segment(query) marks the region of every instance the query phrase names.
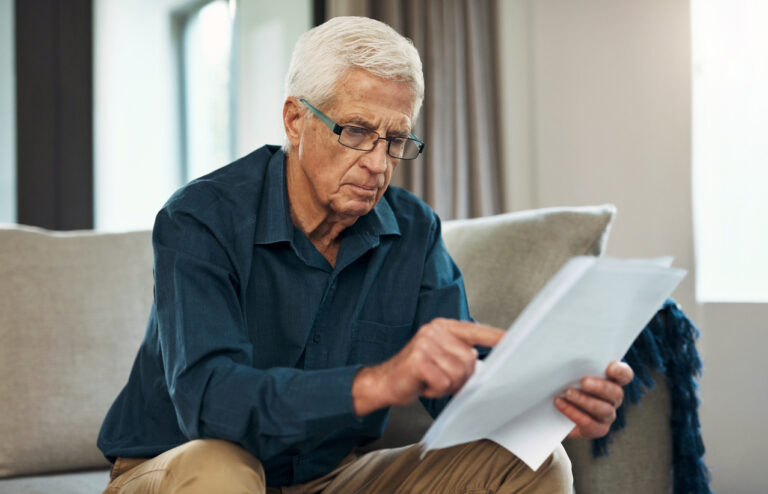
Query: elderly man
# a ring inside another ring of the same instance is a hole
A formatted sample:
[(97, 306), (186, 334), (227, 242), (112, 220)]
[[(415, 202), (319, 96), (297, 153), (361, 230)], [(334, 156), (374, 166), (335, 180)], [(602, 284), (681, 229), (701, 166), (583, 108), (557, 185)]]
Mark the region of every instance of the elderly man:
[[(393, 170), (401, 161), (417, 158), (425, 144), (411, 132), (423, 98), (422, 63), (410, 42), (382, 23), (364, 18), (336, 18), (304, 34), (297, 44), (287, 77), (283, 119), (287, 141), (283, 150), (269, 145), (180, 189), (159, 212), (153, 231), (155, 299), (145, 336), (127, 384), (108, 413), (99, 437), (99, 447), (114, 464), (107, 493), (235, 493), (542, 492), (571, 492), (570, 462), (561, 447), (535, 473), (509, 452), (487, 440), (431, 452), (422, 460), (417, 446), (357, 455), (354, 449), (381, 436), (390, 407), (420, 399), (434, 416), (472, 375), (480, 351), (495, 344), (504, 332), (470, 321), (461, 274), (445, 250), (436, 214), (416, 197), (389, 184)], [(595, 437), (606, 433), (622, 400), (622, 385), (632, 380), (632, 370), (616, 362), (607, 369), (607, 378), (585, 378), (581, 390), (571, 390), (553, 404), (577, 424), (572, 436)]]

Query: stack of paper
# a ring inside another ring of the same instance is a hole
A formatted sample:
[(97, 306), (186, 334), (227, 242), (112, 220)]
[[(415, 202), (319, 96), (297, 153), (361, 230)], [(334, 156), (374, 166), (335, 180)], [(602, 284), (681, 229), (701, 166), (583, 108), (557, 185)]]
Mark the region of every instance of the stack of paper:
[(503, 338), (457, 395), (448, 404), (421, 441), (427, 451), (485, 438), (493, 440), (515, 454), (535, 471), (575, 425), (555, 408), (553, 399), (569, 387), (579, 387), (580, 379), (587, 376), (604, 376), (608, 363), (622, 358), (638, 335), (686, 274), (684, 270), (671, 268), (671, 258), (642, 260), (624, 260), (608, 258), (576, 257), (567, 262), (522, 312)]

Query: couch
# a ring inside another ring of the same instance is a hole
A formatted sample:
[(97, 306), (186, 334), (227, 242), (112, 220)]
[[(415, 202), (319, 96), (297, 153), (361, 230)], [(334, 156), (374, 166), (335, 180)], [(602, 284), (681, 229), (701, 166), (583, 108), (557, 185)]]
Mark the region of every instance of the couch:
[[(95, 446), (100, 423), (110, 405), (124, 384), (143, 334), (153, 295), (151, 233), (54, 232), (17, 225), (0, 225), (0, 375), (0, 493), (37, 493), (80, 494), (101, 492), (107, 483), (109, 465)], [(573, 255), (601, 255), (616, 210), (610, 205), (588, 207), (560, 208), (518, 212), (478, 219), (445, 222), (442, 229), (445, 242), (464, 274), (471, 312), (481, 322), (506, 328), (552, 274)], [(654, 389), (646, 394), (641, 407), (629, 407), (626, 428), (612, 435), (611, 456), (593, 459), (589, 440), (565, 440), (573, 465), (576, 493), (666, 493), (672, 489), (672, 453), (669, 423), (669, 393), (662, 378)], [(418, 402), (411, 406), (394, 409), (385, 436), (366, 448), (370, 449), (407, 444), (419, 440), (431, 420)]]

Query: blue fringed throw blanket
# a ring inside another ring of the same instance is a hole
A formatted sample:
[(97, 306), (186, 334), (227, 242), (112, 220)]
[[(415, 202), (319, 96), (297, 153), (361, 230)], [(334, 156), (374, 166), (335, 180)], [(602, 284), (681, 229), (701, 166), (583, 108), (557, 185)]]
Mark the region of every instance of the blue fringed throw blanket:
[(705, 450), (701, 435), (699, 419), (696, 376), (700, 374), (702, 365), (694, 342), (700, 335), (698, 330), (682, 311), (674, 300), (668, 299), (635, 341), (623, 360), (631, 366), (635, 373), (635, 380), (625, 387), (625, 402), (617, 411), (617, 417), (608, 435), (593, 441), (593, 455), (597, 457), (609, 454), (610, 435), (626, 426), (626, 405), (640, 403), (643, 393), (655, 387), (652, 372), (664, 373), (671, 397), (671, 414), (670, 423), (672, 432), (675, 494), (712, 494), (709, 485), (709, 472), (702, 458)]

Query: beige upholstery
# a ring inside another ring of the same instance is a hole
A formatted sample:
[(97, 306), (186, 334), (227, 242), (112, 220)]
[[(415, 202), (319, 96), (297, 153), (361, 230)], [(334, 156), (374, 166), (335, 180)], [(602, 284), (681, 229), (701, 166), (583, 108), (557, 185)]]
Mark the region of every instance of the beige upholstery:
[(0, 477), (14, 475), (102, 467), (109, 465), (95, 445), (98, 431), (108, 408), (125, 383), (144, 331), (152, 298), (152, 253), (149, 233), (95, 234), (85, 232), (55, 233), (29, 228), (0, 229), (0, 376), (0, 402), (2, 406), (0, 425)]
[(506, 329), (555, 272), (571, 257), (581, 255), (599, 255), (603, 252), (612, 218), (615, 214), (615, 207), (610, 205), (592, 207), (543, 209), (511, 213), (476, 219), (446, 222), (443, 227), (443, 237), (449, 251), (464, 275), (470, 312), (479, 322)]
[[(88, 232), (54, 233), (36, 229), (0, 225), (0, 391), (0, 477), (48, 472), (68, 472), (107, 465), (95, 445), (100, 424), (110, 404), (127, 380), (128, 373), (144, 331), (152, 296), (152, 253), (149, 233), (99, 234)], [(612, 205), (595, 207), (540, 210), (444, 224), (444, 239), (465, 276), (471, 312), (479, 321), (506, 328), (552, 274), (572, 255), (601, 254), (614, 212)], [(663, 387), (645, 396), (644, 407), (630, 410), (628, 430), (616, 435), (612, 458), (592, 460), (586, 440), (566, 445), (573, 460), (577, 491), (594, 494), (618, 492), (668, 492), (670, 463), (667, 390)], [(0, 492), (9, 494), (97, 492), (107, 481), (106, 471), (94, 473), (0, 479)], [(394, 410), (390, 426), (378, 446), (409, 443), (419, 439), (431, 420), (418, 403), (412, 408)]]
[(672, 463), (672, 440), (670, 422), (670, 394), (663, 375), (658, 374), (653, 376), (657, 384), (654, 390), (645, 394), (639, 406), (629, 406), (627, 413), (627, 427), (614, 434), (610, 448), (611, 454), (607, 457), (593, 458), (591, 448), (591, 441), (567, 439), (564, 444), (573, 465), (575, 487), (577, 494), (642, 493), (665, 494), (671, 492), (673, 480)]

